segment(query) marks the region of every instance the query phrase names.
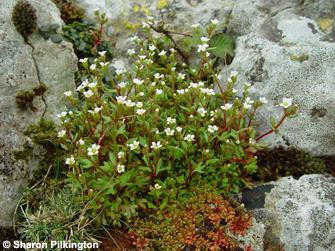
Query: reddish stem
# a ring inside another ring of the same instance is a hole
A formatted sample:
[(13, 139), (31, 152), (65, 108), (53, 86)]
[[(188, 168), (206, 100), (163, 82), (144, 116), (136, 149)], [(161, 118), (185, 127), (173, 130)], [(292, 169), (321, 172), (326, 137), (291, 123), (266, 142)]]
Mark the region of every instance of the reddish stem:
[(278, 124), (277, 122), (277, 125), (274, 126), (274, 129), (272, 129), (260, 136), (255, 140), (258, 141), (263, 138), (274, 132), (274, 130), (281, 126), (281, 125), (284, 121), (287, 116), (287, 114), (285, 113), (280, 120)]

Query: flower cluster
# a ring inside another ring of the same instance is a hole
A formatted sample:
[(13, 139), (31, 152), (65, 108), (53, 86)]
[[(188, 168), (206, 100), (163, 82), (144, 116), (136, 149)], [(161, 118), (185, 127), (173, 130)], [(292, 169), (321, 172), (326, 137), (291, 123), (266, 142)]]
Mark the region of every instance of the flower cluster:
[[(86, 60), (82, 60), (82, 82), (77, 88), (77, 95), (70, 91), (64, 93), (71, 106), (71, 110), (58, 114), (64, 126), (58, 133), (58, 138), (61, 144), (70, 153), (65, 159), (66, 165), (70, 166), (69, 179), (84, 196), (87, 201), (95, 201), (91, 205), (96, 212), (107, 208), (103, 215), (115, 224), (119, 224), (122, 217), (129, 218), (134, 215), (139, 207), (164, 208), (172, 197), (191, 186), (202, 182), (215, 184), (221, 191), (235, 192), (247, 182), (248, 176), (256, 170), (256, 159), (255, 154), (260, 146), (257, 142), (262, 135), (257, 138), (253, 125), (253, 119), (257, 109), (268, 102), (266, 98), (252, 99), (249, 95), (250, 84), (246, 84), (241, 88), (242, 98), (236, 95), (238, 88), (238, 72), (232, 72), (225, 84), (214, 72), (214, 59), (208, 52), (209, 42), (217, 24), (217, 20), (212, 20), (207, 30), (202, 30), (199, 25), (194, 25), (194, 32), (200, 34), (200, 43), (190, 46), (201, 58), (199, 65), (190, 65), (186, 62), (181, 61), (174, 43), (166, 43), (164, 39), (151, 34), (151, 24), (145, 23), (143, 28), (148, 34), (148, 39), (133, 38), (134, 48), (129, 48), (127, 53), (133, 62), (130, 70), (110, 68), (104, 53), (91, 64)], [(292, 100), (285, 98), (280, 105), (284, 110), (284, 118), (291, 115)], [(96, 200), (97, 193), (100, 199)]]

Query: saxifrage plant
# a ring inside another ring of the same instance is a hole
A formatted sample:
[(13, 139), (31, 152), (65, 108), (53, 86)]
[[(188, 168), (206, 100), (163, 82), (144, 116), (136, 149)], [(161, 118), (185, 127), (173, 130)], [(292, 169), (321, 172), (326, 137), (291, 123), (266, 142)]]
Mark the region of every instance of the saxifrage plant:
[(278, 129), (285, 119), (296, 112), (297, 107), (292, 105), (292, 99), (284, 98), (280, 105), (283, 109), (283, 115), (278, 123), (273, 123), (271, 130), (257, 137), (253, 124), (255, 112), (268, 101), (263, 97), (253, 100), (248, 96), (250, 84), (244, 84), (239, 97), (235, 86), (238, 76), (237, 72), (232, 72), (225, 84), (220, 78), (213, 67), (214, 59), (208, 51), (209, 47), (208, 43), (215, 32), (217, 20), (213, 20), (204, 30), (198, 25), (194, 26), (194, 43), (191, 48), (199, 57), (194, 64), (185, 61), (186, 57), (182, 50), (174, 40), (163, 32), (161, 36), (152, 32), (155, 23), (149, 21), (144, 23), (145, 39), (133, 38), (136, 47), (128, 49), (128, 55), (134, 60), (129, 70), (117, 69), (115, 73), (111, 73), (105, 52), (99, 52), (100, 57), (90, 64), (87, 58), (81, 60), (83, 81), (77, 88), (78, 95), (74, 95), (71, 91), (64, 92), (70, 102), (69, 110), (59, 114), (63, 127), (58, 133), (59, 142), (68, 155), (64, 162), (69, 166), (68, 181), (74, 192), (82, 194), (85, 201), (90, 201), (87, 212), (96, 220), (97, 224), (118, 225), (136, 215), (139, 209), (149, 208), (162, 210), (182, 196), (188, 193), (189, 188), (204, 183), (210, 183), (223, 193), (235, 192), (250, 182), (248, 178), (256, 169), (256, 159), (255, 154), (261, 146), (257, 141)]

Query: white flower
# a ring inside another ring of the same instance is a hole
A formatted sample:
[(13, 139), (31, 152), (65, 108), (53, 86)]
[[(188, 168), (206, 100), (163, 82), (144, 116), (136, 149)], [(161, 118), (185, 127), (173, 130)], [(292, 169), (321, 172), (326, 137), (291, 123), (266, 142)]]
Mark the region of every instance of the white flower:
[[(170, 48), (170, 52), (173, 53), (177, 52), (176, 51), (174, 48)], [(173, 68), (172, 71), (174, 71)]]
[(283, 98), (282, 103), (281, 102), (280, 106), (286, 109), (287, 108), (291, 106), (293, 101), (293, 99), (291, 98)]
[(143, 115), (146, 111), (145, 109), (139, 109), (135, 112), (139, 115)]
[(125, 154), (123, 151), (119, 151), (121, 152), (118, 152), (117, 156), (119, 160), (120, 159), (123, 158)]
[(79, 91), (80, 91), (88, 86), (89, 83), (87, 79), (85, 80), (81, 83), (82, 84), (78, 86), (76, 90)]
[(87, 98), (91, 97), (93, 94), (94, 93), (90, 90), (88, 90), (84, 92), (83, 95)]
[(199, 113), (201, 117), (204, 117), (206, 115), (207, 111), (202, 107), (200, 108), (198, 108), (197, 112)]
[(171, 128), (167, 128), (164, 130), (167, 136), (173, 136), (175, 131), (170, 129)]
[(152, 142), (151, 147), (151, 149), (155, 149), (154, 150), (158, 149), (162, 147), (162, 143), (161, 145), (160, 141), (156, 141), (158, 142)]
[(64, 94), (67, 98), (68, 97), (72, 96), (72, 91), (69, 90), (69, 91), (64, 92)]
[(198, 50), (196, 51), (201, 52), (206, 52), (207, 48), (208, 48), (208, 44), (200, 44), (202, 45), (198, 45)]
[(95, 107), (94, 109), (94, 113), (99, 113), (103, 108), (103, 106), (99, 106), (101, 107)]
[(132, 100), (127, 100), (123, 103), (128, 107), (133, 107), (137, 104), (136, 103), (131, 101)]
[(141, 80), (136, 78), (132, 80), (134, 81), (133, 82), (137, 85), (142, 85), (144, 81), (145, 80)]
[(191, 82), (189, 86), (189, 88), (198, 88), (198, 84), (196, 83)]
[(264, 97), (260, 97), (259, 100), (262, 104), (267, 104), (268, 102), (268, 100)]
[(94, 88), (97, 86), (97, 82), (92, 82), (88, 84), (88, 87), (93, 89)]
[(119, 68), (115, 70), (116, 74), (119, 75), (123, 74), (125, 71), (126, 70), (122, 69)]
[(140, 96), (144, 96), (145, 95), (144, 92), (140, 92), (139, 95)]
[(249, 103), (245, 102), (243, 105), (244, 109), (246, 109), (246, 110), (252, 107), (251, 106)]
[(177, 90), (177, 93), (180, 94), (184, 94), (185, 92), (185, 90), (183, 89)]
[(66, 116), (67, 114), (67, 112), (62, 112), (59, 114), (57, 114), (57, 117), (62, 118)]
[(204, 43), (207, 43), (210, 39), (207, 37), (201, 37), (201, 41)]
[(249, 144), (254, 145), (256, 144), (256, 140), (252, 138), (249, 138)]
[(84, 145), (85, 143), (83, 139), (81, 139), (83, 138), (79, 139), (78, 143), (81, 145)]
[(245, 102), (249, 104), (253, 104), (255, 102), (249, 98), (251, 97), (247, 97), (245, 101)]
[(138, 36), (134, 35), (136, 36), (131, 37), (130, 40), (132, 42), (133, 42), (139, 39)]
[(133, 49), (128, 49), (127, 52), (128, 56), (129, 54), (130, 56), (135, 54), (135, 50)]
[(155, 51), (156, 50), (156, 46), (152, 44), (150, 45), (149, 46), (149, 50), (151, 51)]
[(167, 124), (175, 124), (176, 123), (176, 119), (174, 118), (168, 117), (167, 120)]
[(211, 22), (212, 24), (216, 25), (220, 22), (216, 19), (212, 19)]
[(158, 113), (160, 110), (159, 108), (156, 108), (155, 111), (156, 112)]
[(124, 172), (125, 170), (125, 165), (121, 164), (118, 164), (117, 167), (117, 171), (119, 174)]
[(201, 92), (210, 96), (215, 95), (215, 91), (213, 89), (209, 88), (200, 88), (200, 90)]
[(126, 87), (127, 83), (126, 82), (122, 82), (117, 85), (119, 88), (122, 88)]
[(191, 134), (187, 134), (184, 138), (185, 141), (191, 142), (195, 140), (195, 136)]
[(215, 125), (209, 125), (208, 127), (208, 131), (211, 133), (213, 133), (217, 131), (218, 131), (218, 127)]
[(245, 88), (246, 87), (250, 87), (252, 85), (249, 83), (244, 83)]
[(73, 155), (69, 156), (71, 157), (65, 159), (65, 163), (68, 165), (72, 165), (75, 164), (75, 159)]
[(71, 111), (68, 112), (69, 115), (73, 115), (73, 112)]
[(230, 75), (230, 78), (235, 77), (237, 77), (238, 76), (238, 72), (236, 71), (232, 71)]
[(88, 58), (83, 58), (85, 59), (79, 59), (79, 62), (83, 64), (87, 62), (88, 60)]
[(201, 25), (198, 23), (196, 23), (190, 26), (193, 28), (197, 28)]
[(90, 67), (91, 70), (95, 70), (96, 69), (96, 65), (94, 64), (93, 63)]
[(142, 108), (143, 107), (143, 103), (141, 102), (137, 102), (136, 105), (137, 108)]
[(157, 95), (159, 95), (163, 93), (163, 90), (159, 89), (157, 89), (156, 92)]
[(60, 132), (59, 130), (57, 137), (61, 138), (65, 136), (66, 132), (65, 130), (61, 130)]
[(99, 150), (101, 146), (96, 144), (92, 144), (91, 147), (88, 148), (88, 155), (90, 156), (97, 155), (99, 152)]
[(146, 57), (145, 55), (139, 55), (139, 58), (143, 60), (147, 58)]
[(154, 75), (155, 79), (159, 79), (164, 78), (164, 74), (155, 73), (157, 74)]
[(156, 82), (152, 82), (151, 85), (152, 86), (154, 86), (152, 87), (156, 86)]
[(156, 190), (157, 188), (157, 190), (161, 189), (161, 186), (160, 185), (156, 183), (154, 186)]
[(148, 23), (144, 22), (142, 24), (143, 29), (144, 28), (150, 28), (150, 25)]
[(181, 131), (182, 133), (183, 128), (179, 126), (177, 128), (176, 126), (176, 131), (180, 133)]
[(119, 104), (122, 104), (126, 102), (127, 98), (126, 96), (117, 96), (116, 99)]
[(133, 143), (127, 145), (129, 148), (130, 146), (130, 150), (136, 150), (139, 146), (139, 142), (135, 140)]
[(157, 55), (162, 56), (166, 55), (166, 51), (164, 50), (163, 50)]
[(100, 51), (102, 52), (98, 52), (100, 56), (104, 56), (106, 53), (106, 51)]
[(222, 106), (221, 107), (222, 110), (226, 110), (226, 111), (231, 109), (233, 105), (229, 103), (226, 104)]
[(181, 80), (184, 80), (186, 75), (182, 73), (178, 73), (178, 74), (177, 78)]
[(109, 62), (100, 62), (101, 67), (104, 67), (109, 65)]
[(236, 93), (237, 91), (234, 87), (232, 90), (232, 93)]

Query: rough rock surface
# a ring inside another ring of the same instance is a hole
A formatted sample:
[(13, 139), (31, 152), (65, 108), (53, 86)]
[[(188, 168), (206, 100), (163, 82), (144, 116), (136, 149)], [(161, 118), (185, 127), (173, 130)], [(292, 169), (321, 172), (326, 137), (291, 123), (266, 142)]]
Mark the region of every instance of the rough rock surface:
[(245, 191), (242, 195), (242, 200), (247, 208), (252, 209), (255, 219), (265, 225), (266, 232), (263, 238), (266, 244), (276, 246), (282, 245), (286, 251), (306, 250), (325, 251), (335, 250), (335, 178), (327, 175), (315, 175), (304, 175), (297, 180), (292, 177), (285, 177), (275, 182), (271, 182), (251, 190)]
[[(33, 166), (24, 160), (16, 160), (12, 152), (24, 150), (24, 146), (32, 143), (23, 133), (29, 125), (37, 123), (42, 116), (48, 119), (56, 120), (56, 114), (64, 108), (63, 91), (75, 88), (74, 77), (77, 60), (73, 52), (72, 45), (68, 43), (55, 44), (50, 41), (46, 41), (36, 32), (30, 36), (28, 43), (25, 43), (21, 35), (16, 30), (11, 20), (12, 10), (17, 0), (0, 0), (0, 7), (0, 120), (0, 226), (10, 226), (12, 222), (12, 214), (26, 184), (27, 174)], [(62, 24), (59, 11), (50, 0), (28, 0), (37, 11), (37, 17), (38, 27), (53, 24)], [(30, 91), (41, 83), (45, 83), (47, 89), (43, 96), (34, 98), (33, 105), (37, 110), (33, 111), (31, 109), (21, 110), (16, 106), (16, 95), (23, 91)]]
[(335, 98), (334, 94), (335, 82), (334, 74), (335, 68), (335, 45), (332, 27), (335, 14), (329, 11), (335, 8), (335, 1), (305, 1), (301, 6), (300, 1), (269, 1), (259, 0), (253, 1), (243, 0), (236, 3), (232, 11), (233, 19), (228, 28), (231, 33), (237, 35), (237, 44), (236, 55), (231, 65), (223, 70), (223, 76), (232, 70), (240, 71), (240, 83), (249, 82), (253, 85), (251, 89), (251, 94), (254, 98), (264, 96), (270, 101), (266, 108), (262, 110), (258, 119), (260, 123), (259, 132), (266, 131), (270, 128), (269, 120), (270, 116), (280, 118), (281, 110), (276, 107), (283, 97), (291, 97), (300, 108), (298, 117), (286, 121), (280, 130), (281, 136), (273, 135), (264, 139), (266, 142), (274, 144), (289, 144), (307, 151), (315, 155), (335, 155), (335, 136), (334, 132), (335, 116)]
[(333, 75), (335, 68), (335, 0), (294, 0), (290, 1), (278, 0), (215, 0), (211, 1), (189, 0), (151, 0), (144, 2), (139, 0), (135, 1), (76, 0), (77, 4), (85, 9), (89, 18), (94, 18), (94, 10), (105, 12), (112, 21), (113, 27), (112, 36), (119, 38), (116, 44), (120, 49), (120, 61), (125, 61), (123, 55), (129, 44), (126, 39), (129, 34), (125, 28), (130, 23), (140, 25), (146, 15), (150, 15), (158, 19), (162, 19), (172, 26), (174, 30), (183, 30), (191, 24), (198, 23), (206, 24), (213, 18), (223, 20), (230, 15), (232, 19), (228, 26), (228, 32), (236, 36), (237, 40), (236, 56), (229, 67), (222, 66), (224, 76), (232, 70), (240, 71), (240, 83), (247, 81), (252, 83), (251, 94), (255, 97), (264, 96), (270, 101), (268, 107), (262, 110), (261, 115), (257, 118), (259, 123), (259, 132), (267, 131), (269, 127), (269, 116), (279, 118), (281, 114), (276, 104), (280, 102), (283, 97), (292, 97), (295, 103), (300, 106), (299, 116), (286, 122), (281, 129), (281, 135), (271, 135), (263, 140), (273, 146), (277, 144), (285, 145), (289, 144), (307, 151), (315, 155), (335, 155), (335, 134), (333, 129), (335, 122), (335, 97), (332, 93), (335, 87), (335, 79)]

